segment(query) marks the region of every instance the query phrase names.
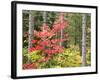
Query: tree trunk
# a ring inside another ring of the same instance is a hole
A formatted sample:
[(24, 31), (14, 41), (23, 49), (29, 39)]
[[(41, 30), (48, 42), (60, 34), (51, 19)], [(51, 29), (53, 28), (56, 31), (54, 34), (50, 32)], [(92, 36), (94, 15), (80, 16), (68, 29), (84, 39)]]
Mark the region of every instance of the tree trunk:
[(46, 11), (44, 11), (43, 14), (43, 23), (46, 23)]
[(30, 10), (29, 17), (29, 32), (28, 30), (29, 34), (29, 39), (28, 43), (29, 41), (28, 46), (28, 50), (32, 47), (32, 43), (33, 35), (32, 37), (33, 31), (32, 33), (33, 29), (33, 21), (34, 17), (32, 16), (32, 12)]
[(86, 14), (82, 14), (82, 66), (85, 66), (86, 64)]
[[(64, 22), (64, 13), (60, 13), (60, 20), (61, 24)], [(61, 27), (60, 36), (61, 41), (63, 38), (63, 29)], [(63, 44), (64, 43), (60, 42), (60, 46), (63, 46)], [(61, 25), (61, 26), (62, 26), (63, 25)]]
[[(61, 29), (61, 34), (60, 32), (61, 36), (61, 41), (63, 38), (63, 29)], [(62, 46), (62, 42), (60, 42), (60, 46)]]
[[(29, 27), (28, 34), (29, 32), (28, 43), (28, 53), (29, 53), (30, 48), (32, 48), (32, 43), (33, 35), (34, 23), (34, 16), (32, 16), (32, 12), (30, 10), (29, 15)], [(29, 62), (29, 57), (28, 59), (28, 64)]]
[[(43, 14), (43, 26), (47, 25), (46, 24), (46, 11), (44, 11)], [(46, 57), (49, 55), (45, 54), (45, 58)], [(46, 46), (43, 47), (46, 49)], [(44, 26), (43, 29), (44, 31)]]

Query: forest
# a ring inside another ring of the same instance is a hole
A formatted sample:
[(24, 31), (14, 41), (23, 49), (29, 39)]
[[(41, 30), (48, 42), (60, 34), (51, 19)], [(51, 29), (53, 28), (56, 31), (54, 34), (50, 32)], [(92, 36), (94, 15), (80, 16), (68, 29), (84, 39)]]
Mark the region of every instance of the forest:
[(22, 35), (23, 41), (22, 60), (23, 64), (22, 65), (22, 69), (26, 70), (29, 69), (36, 69), (53, 68), (78, 67), (91, 66), (91, 14), (87, 13), (80, 13), (64, 12), (46, 11), (41, 11), (27, 10), (23, 10), (22, 13), (23, 37)]

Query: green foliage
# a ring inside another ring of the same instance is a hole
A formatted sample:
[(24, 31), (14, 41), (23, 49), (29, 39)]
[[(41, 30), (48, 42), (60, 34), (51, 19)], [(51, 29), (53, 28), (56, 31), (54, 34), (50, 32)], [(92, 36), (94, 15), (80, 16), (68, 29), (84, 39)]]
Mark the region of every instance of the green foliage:
[[(70, 45), (70, 48), (63, 49), (65, 50), (61, 53), (59, 54), (54, 54), (51, 58), (50, 60), (43, 62), (38, 62), (39, 60), (45, 57), (42, 53), (41, 51), (38, 51), (40, 50), (34, 51), (32, 52), (27, 55), (27, 49), (25, 49), (27, 48), (23, 49), (24, 54), (23, 59), (24, 57), (23, 62), (24, 63), (26, 63), (28, 59), (28, 55), (29, 56), (30, 62), (33, 63), (34, 63), (34, 62), (38, 64), (38, 68), (41, 68), (39, 69), (44, 68), (55, 68), (70, 67), (81, 67), (82, 62), (82, 58), (80, 54), (79, 47), (77, 46)], [(91, 54), (90, 50), (91, 52), (90, 48), (87, 48), (86, 58), (87, 64), (87, 66), (90, 66), (91, 64)]]
[(91, 64), (91, 54), (90, 50), (91, 52), (90, 48), (87, 48), (87, 52), (86, 59), (87, 66), (90, 66)]
[(28, 53), (28, 49), (27, 48), (23, 48), (23, 55), (27, 54)]
[(23, 64), (26, 63), (27, 63), (28, 59), (28, 55), (27, 57), (28, 52), (27, 48), (23, 48)]
[(57, 65), (60, 65), (62, 67), (74, 67), (81, 66), (82, 61), (81, 58), (79, 50), (78, 50), (75, 48), (69, 48), (65, 49), (63, 53), (59, 54), (54, 58), (57, 62)]
[(38, 51), (34, 51), (30, 53), (29, 54), (29, 55), (31, 62), (35, 62), (42, 58), (41, 51), (37, 50)]

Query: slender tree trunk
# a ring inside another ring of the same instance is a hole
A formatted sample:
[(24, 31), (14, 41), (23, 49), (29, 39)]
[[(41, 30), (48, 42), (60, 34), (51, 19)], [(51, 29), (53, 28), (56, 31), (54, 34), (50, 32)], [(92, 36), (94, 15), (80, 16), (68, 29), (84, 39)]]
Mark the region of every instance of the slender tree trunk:
[[(60, 13), (60, 20), (61, 24), (64, 22), (64, 13)], [(61, 41), (63, 38), (63, 29), (61, 27), (60, 36)], [(64, 43), (60, 42), (60, 46), (63, 46), (63, 44)], [(61, 25), (61, 26), (62, 26), (63, 25)]]
[[(61, 36), (61, 41), (63, 38), (63, 29), (61, 29), (61, 34), (60, 32)], [(62, 46), (62, 42), (60, 42), (60, 46)]]
[(32, 42), (33, 36), (32, 35), (33, 31), (32, 33), (33, 29), (33, 17), (31, 12), (30, 10), (29, 17), (29, 32), (28, 30), (29, 34), (29, 39), (28, 43), (29, 41), (28, 46), (28, 51), (32, 46)]
[[(43, 14), (43, 26), (47, 25), (46, 24), (46, 11), (44, 11)], [(46, 54), (45, 56), (47, 57), (49, 55)], [(46, 48), (46, 46), (43, 47)], [(43, 29), (44, 31), (44, 26)]]
[(85, 66), (86, 64), (86, 14), (82, 14), (82, 66)]
[(46, 23), (46, 11), (44, 11), (43, 14), (43, 23)]
[[(34, 23), (34, 16), (32, 16), (32, 12), (30, 10), (29, 15), (29, 27), (28, 34), (29, 32), (28, 43), (28, 53), (29, 53), (30, 48), (32, 48), (32, 43), (33, 35)], [(28, 59), (28, 64), (29, 62), (29, 57)]]

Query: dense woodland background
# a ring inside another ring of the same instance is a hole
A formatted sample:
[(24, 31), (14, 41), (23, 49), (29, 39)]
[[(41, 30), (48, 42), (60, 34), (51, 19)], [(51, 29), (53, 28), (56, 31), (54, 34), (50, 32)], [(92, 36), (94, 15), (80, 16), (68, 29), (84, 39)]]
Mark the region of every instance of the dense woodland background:
[[(33, 30), (40, 31), (40, 28), (43, 24), (44, 23), (48, 24), (49, 28), (52, 29), (52, 25), (58, 20), (61, 12), (56, 12), (38, 11), (33, 11), (23, 10), (23, 29), (23, 69), (47, 68), (54, 68), (69, 67), (73, 67), (90, 66), (91, 64), (91, 34), (91, 14), (83, 13), (74, 13), (68, 12), (64, 13), (64, 20), (68, 22), (68, 27), (64, 29), (62, 33), (58, 33), (57, 36), (57, 38), (61, 38), (64, 34), (68, 34), (66, 35), (68, 36), (66, 41), (62, 42), (62, 46), (64, 47), (64, 51), (61, 53), (57, 54), (53, 54), (53, 56), (48, 58), (50, 58), (51, 59), (47, 59), (48, 57), (47, 55), (42, 55), (40, 51), (35, 51), (29, 52), (29, 50), (28, 49), (35, 45), (31, 43), (31, 40), (34, 40)], [(45, 59), (44, 61), (39, 62), (37, 61), (42, 60)]]

